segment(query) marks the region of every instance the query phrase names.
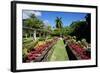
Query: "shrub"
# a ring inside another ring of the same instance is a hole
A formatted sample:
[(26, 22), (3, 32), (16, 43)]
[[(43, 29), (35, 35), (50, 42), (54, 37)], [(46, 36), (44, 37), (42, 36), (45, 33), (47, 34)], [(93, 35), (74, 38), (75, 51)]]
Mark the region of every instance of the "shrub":
[(42, 37), (37, 40), (39, 41), (45, 41), (45, 39), (46, 38)]

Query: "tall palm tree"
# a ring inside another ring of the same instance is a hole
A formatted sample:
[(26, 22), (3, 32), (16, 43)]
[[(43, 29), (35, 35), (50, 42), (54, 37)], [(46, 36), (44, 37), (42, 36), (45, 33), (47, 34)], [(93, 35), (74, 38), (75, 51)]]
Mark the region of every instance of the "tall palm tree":
[(63, 19), (61, 17), (57, 17), (55, 21), (56, 23), (56, 30), (57, 28), (59, 32), (60, 30), (60, 34), (58, 35), (62, 36), (62, 32), (63, 24), (61, 19)]
[(63, 18), (59, 17), (61, 18), (57, 17), (55, 21), (56, 23), (56, 28), (62, 28), (63, 27), (62, 24), (62, 20), (61, 19)]

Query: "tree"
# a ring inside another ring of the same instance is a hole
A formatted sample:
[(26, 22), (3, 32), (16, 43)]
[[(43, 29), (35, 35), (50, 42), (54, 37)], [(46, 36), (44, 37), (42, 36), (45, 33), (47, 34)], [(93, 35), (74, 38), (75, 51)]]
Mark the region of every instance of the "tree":
[(59, 17), (61, 18), (57, 17), (55, 21), (56, 23), (56, 28), (62, 28), (63, 27), (62, 24), (62, 20), (61, 19), (63, 18)]
[(42, 28), (43, 26), (43, 22), (39, 19), (33, 14), (29, 16), (31, 17), (27, 19), (24, 21), (25, 26), (32, 28)]
[(91, 14), (87, 14), (85, 17), (87, 25), (86, 28), (88, 30), (85, 31), (87, 35), (86, 34), (87, 42), (89, 42), (90, 44), (91, 40)]
[(71, 27), (67, 26), (65, 27), (64, 27), (60, 30), (62, 30), (62, 34), (65, 36), (70, 35), (70, 34), (73, 30), (72, 31)]
[(60, 36), (61, 31), (60, 30), (56, 28), (56, 29), (53, 30), (51, 35), (54, 36)]
[(81, 21), (72, 22), (71, 26), (70, 24), (70, 28), (71, 30), (70, 35), (75, 36), (76, 36), (78, 40), (82, 40), (80, 39), (85, 38), (88, 43), (92, 42), (91, 41), (91, 16), (92, 15), (88, 14), (85, 16), (85, 20)]
[[(39, 29), (37, 28), (43, 28), (43, 26), (44, 26), (42, 21), (35, 16), (34, 14), (30, 14), (29, 18), (24, 20), (23, 21), (23, 26), (31, 28)], [(36, 30), (34, 30), (33, 33), (33, 37), (36, 41)], [(26, 28), (26, 30), (27, 30), (27, 29)], [(29, 31), (29, 33), (30, 33), (30, 32)]]
[[(57, 32), (56, 33), (57, 33), (57, 35), (62, 36), (62, 30), (61, 29), (63, 28), (63, 23), (62, 23), (62, 20), (61, 20), (62, 18), (61, 17), (56, 17), (55, 23), (56, 22), (56, 29), (57, 29)], [(57, 33), (58, 32), (58, 33)]]

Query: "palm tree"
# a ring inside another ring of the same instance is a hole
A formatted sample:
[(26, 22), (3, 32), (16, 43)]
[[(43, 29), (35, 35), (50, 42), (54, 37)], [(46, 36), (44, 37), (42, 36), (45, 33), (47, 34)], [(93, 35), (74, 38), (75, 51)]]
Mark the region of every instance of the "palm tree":
[(55, 21), (56, 23), (56, 28), (60, 31), (60, 35), (59, 33), (60, 37), (62, 35), (62, 31), (63, 25), (62, 27), (63, 24), (61, 19), (63, 19), (61, 17), (57, 17)]
[(63, 18), (59, 17), (61, 18), (57, 17), (55, 21), (56, 23), (56, 28), (62, 28), (62, 23), (61, 19)]

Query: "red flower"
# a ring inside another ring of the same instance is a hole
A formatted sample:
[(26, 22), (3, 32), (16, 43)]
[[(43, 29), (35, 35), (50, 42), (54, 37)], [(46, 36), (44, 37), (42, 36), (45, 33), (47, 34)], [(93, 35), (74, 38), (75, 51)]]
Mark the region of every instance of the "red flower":
[(70, 47), (68, 48), (71, 48), (75, 51), (77, 55), (79, 55), (81, 59), (89, 59), (90, 57), (86, 54), (84, 49), (80, 47), (81, 46), (76, 44), (72, 44), (68, 46)]

